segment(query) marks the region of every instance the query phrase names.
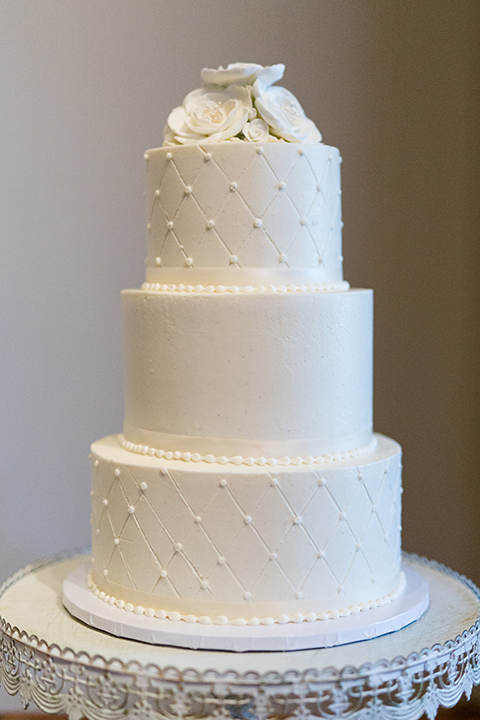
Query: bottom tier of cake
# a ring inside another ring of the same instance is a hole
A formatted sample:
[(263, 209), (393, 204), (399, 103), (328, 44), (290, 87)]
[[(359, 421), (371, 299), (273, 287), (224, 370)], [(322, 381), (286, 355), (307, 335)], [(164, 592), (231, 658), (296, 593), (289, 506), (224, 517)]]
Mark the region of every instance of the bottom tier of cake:
[(396, 442), (378, 434), (373, 452), (360, 458), (296, 467), (251, 467), (165, 460), (124, 450), (114, 435), (93, 444), (92, 523), (93, 538), (91, 588), (102, 600), (135, 613), (190, 622), (250, 624), (324, 619), (346, 615), (380, 605), (398, 596), (403, 586), (400, 570), (401, 448)]

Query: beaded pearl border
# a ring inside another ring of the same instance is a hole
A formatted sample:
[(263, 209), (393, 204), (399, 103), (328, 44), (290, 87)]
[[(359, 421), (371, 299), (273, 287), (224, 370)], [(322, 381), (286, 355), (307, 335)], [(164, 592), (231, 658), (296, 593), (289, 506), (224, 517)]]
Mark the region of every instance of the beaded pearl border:
[(118, 439), (120, 444), (125, 450), (139, 454), (153, 456), (170, 460), (180, 460), (188, 462), (201, 462), (223, 464), (230, 463), (236, 465), (262, 465), (276, 466), (324, 464), (335, 462), (339, 462), (364, 456), (373, 452), (377, 442), (375, 438), (367, 446), (350, 450), (317, 456), (297, 456), (292, 458), (285, 456), (280, 458), (250, 457), (244, 457), (239, 455), (228, 458), (224, 456), (216, 456), (212, 454), (202, 455), (195, 453), (175, 451), (166, 451), (127, 441), (123, 435), (119, 435)]
[(172, 292), (201, 293), (219, 294), (226, 293), (236, 294), (241, 293), (247, 294), (278, 293), (340, 292), (349, 291), (350, 285), (346, 280), (339, 283), (314, 283), (298, 285), (293, 284), (289, 285), (278, 285), (238, 286), (210, 285), (206, 286), (199, 284), (195, 285), (151, 283), (145, 282), (142, 286), (142, 290), (161, 292), (165, 293)]
[(260, 626), (258, 625), (270, 626), (276, 624), (296, 623), (332, 620), (358, 614), (374, 608), (380, 607), (397, 599), (404, 590), (406, 582), (405, 574), (401, 571), (399, 584), (392, 592), (380, 598), (368, 601), (339, 610), (318, 613), (310, 612), (305, 614), (299, 613), (291, 615), (281, 614), (275, 618), (269, 617), (262, 618), (254, 617), (229, 619), (223, 615), (212, 617), (206, 615), (202, 616), (197, 616), (193, 614), (184, 615), (175, 611), (156, 610), (152, 608), (147, 608), (120, 600), (101, 591), (90, 576), (88, 582), (89, 588), (97, 598), (110, 605), (138, 615), (143, 615), (147, 617), (163, 620), (167, 619), (176, 622), (183, 621), (190, 624), (196, 623), (207, 625)]

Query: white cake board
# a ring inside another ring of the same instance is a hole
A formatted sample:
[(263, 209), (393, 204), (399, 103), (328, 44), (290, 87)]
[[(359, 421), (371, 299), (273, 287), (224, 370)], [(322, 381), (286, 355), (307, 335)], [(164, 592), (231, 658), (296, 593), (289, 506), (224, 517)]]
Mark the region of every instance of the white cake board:
[(356, 615), (333, 620), (280, 624), (269, 626), (244, 627), (191, 624), (135, 615), (99, 600), (87, 586), (90, 561), (81, 564), (68, 574), (63, 583), (63, 604), (72, 615), (92, 627), (116, 636), (158, 645), (167, 645), (195, 649), (223, 650), (239, 652), (254, 651), (280, 651), (330, 647), (370, 639), (399, 630), (420, 618), (429, 605), (428, 585), (421, 574), (408, 565), (402, 565), (406, 580), (405, 590), (398, 599), (381, 607), (369, 610)]

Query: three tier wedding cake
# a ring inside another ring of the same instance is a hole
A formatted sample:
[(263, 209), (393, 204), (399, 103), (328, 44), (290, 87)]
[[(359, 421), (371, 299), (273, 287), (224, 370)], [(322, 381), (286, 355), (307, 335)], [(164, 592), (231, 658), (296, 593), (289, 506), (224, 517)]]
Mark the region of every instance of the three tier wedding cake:
[(168, 118), (163, 147), (147, 151), (148, 256), (146, 281), (142, 289), (123, 291), (125, 331), (125, 421), (123, 434), (102, 439), (92, 445), (93, 480), (92, 493), (93, 562), (90, 585), (97, 597), (116, 608), (164, 621), (243, 626), (311, 622), (348, 616), (384, 604), (400, 595), (404, 583), (400, 567), (401, 448), (392, 440), (372, 432), (372, 290), (351, 290), (342, 273), (340, 151), (321, 142), (321, 134), (289, 91), (274, 84), (283, 76), (284, 67), (237, 63), (224, 69), (202, 71), (203, 87), (190, 93)]

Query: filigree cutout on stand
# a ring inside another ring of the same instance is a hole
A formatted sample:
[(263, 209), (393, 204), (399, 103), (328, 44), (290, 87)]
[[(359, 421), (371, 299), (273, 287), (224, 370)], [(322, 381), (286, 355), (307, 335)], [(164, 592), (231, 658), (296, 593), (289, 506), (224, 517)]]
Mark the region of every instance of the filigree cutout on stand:
[[(262, 675), (255, 672), (242, 673), (232, 670), (221, 673), (213, 669), (201, 673), (192, 668), (182, 671), (173, 667), (142, 666), (137, 662), (126, 663), (119, 659), (106, 659), (47, 644), (35, 636), (29, 636), (0, 618), (0, 682), (10, 695), (19, 693), (26, 708), (31, 701), (46, 713), (66, 713), (71, 720), (108, 718), (112, 720), (128, 719), (143, 720), (210, 718), (225, 720), (229, 717), (264, 720), (295, 718), (310, 720), (317, 718), (402, 718), (414, 720), (425, 714), (432, 720), (440, 706), (451, 707), (465, 694), (468, 699), (474, 684), (480, 684), (480, 620), (454, 640), (391, 661), (383, 660), (360, 667), (310, 669), (305, 671), (269, 672)], [(410, 555), (417, 562), (437, 570), (463, 583), (480, 601), (480, 592), (472, 582), (440, 564)], [(41, 566), (28, 567), (2, 586), (0, 595), (17, 580)]]

